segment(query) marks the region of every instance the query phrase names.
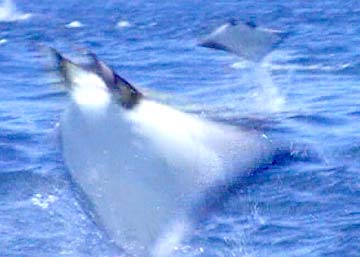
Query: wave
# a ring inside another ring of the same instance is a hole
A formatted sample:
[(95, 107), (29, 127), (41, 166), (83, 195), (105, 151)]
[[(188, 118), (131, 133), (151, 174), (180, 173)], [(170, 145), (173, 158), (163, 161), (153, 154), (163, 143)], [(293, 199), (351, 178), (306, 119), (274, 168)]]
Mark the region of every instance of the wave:
[(76, 21), (73, 21), (69, 23), (66, 25), (64, 26), (67, 28), (79, 28), (84, 26), (80, 21), (74, 20)]
[(29, 19), (32, 15), (29, 13), (23, 13), (18, 10), (17, 9), (16, 5), (10, 0), (3, 0), (3, 1), (0, 6), (0, 22), (11, 22), (20, 20), (24, 20)]
[(131, 26), (130, 22), (129, 22), (125, 20), (121, 20), (117, 23), (117, 27), (121, 28), (130, 27)]

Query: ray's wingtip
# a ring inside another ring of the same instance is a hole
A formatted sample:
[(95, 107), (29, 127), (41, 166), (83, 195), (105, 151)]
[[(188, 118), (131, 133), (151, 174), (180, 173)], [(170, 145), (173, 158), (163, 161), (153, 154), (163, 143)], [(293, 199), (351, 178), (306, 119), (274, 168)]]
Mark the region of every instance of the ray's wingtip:
[(43, 53), (44, 56), (49, 58), (51, 66), (54, 70), (55, 69), (59, 68), (59, 65), (61, 65), (62, 61), (66, 59), (65, 58), (55, 47), (47, 45), (43, 43), (38, 43), (37, 46), (38, 50)]

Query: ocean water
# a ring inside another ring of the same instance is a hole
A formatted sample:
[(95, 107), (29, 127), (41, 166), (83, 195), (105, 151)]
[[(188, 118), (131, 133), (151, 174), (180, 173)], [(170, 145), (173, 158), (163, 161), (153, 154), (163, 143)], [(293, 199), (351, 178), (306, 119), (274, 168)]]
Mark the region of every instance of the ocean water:
[[(360, 2), (332, 0), (316, 1), (166, 1), (30, 1), (18, 0), (15, 5), (0, 7), (0, 170), (0, 256), (22, 257), (83, 256), (122, 256), (122, 252), (99, 226), (95, 225), (75, 194), (73, 185), (62, 158), (58, 127), (61, 115), (69, 103), (68, 97), (62, 88), (55, 85), (39, 47), (42, 44), (53, 46), (70, 55), (78, 49), (88, 48), (95, 52), (118, 72), (149, 95), (178, 109), (209, 119), (265, 132), (281, 150), (271, 164), (252, 172), (226, 191), (223, 199), (206, 218), (199, 221), (177, 251), (176, 256), (360, 256), (360, 109), (358, 103), (360, 96), (360, 64), (358, 60), (360, 51)], [(260, 64), (254, 65), (229, 54), (195, 46), (197, 39), (231, 18), (254, 21), (260, 25), (289, 32), (288, 38)]]

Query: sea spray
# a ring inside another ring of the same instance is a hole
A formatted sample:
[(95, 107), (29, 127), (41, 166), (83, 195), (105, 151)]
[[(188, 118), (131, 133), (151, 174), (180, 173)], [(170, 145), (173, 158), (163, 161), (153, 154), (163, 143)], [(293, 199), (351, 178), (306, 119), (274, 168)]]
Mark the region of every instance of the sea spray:
[(31, 17), (31, 14), (27, 13), (23, 13), (17, 10), (17, 8), (15, 4), (10, 0), (3, 0), (1, 4), (0, 5), (0, 22), (10, 22), (27, 19)]
[(253, 70), (253, 74), (254, 78), (258, 78), (253, 80), (256, 84), (256, 88), (252, 92), (252, 97), (251, 97), (254, 101), (253, 105), (255, 110), (260, 113), (269, 114), (282, 111), (285, 106), (285, 97), (279, 90), (277, 86), (274, 82), (269, 69), (261, 65), (255, 65)]

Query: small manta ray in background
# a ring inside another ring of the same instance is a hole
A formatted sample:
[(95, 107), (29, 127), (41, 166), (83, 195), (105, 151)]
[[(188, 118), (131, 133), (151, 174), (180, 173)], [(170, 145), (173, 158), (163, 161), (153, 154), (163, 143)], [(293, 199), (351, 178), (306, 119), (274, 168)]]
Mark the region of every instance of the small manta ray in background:
[(286, 33), (276, 30), (272, 30), (259, 27), (253, 22), (239, 23), (232, 19), (231, 21), (221, 26), (215, 30), (209, 35), (202, 39), (199, 43), (200, 46), (222, 50), (230, 52), (250, 61), (259, 62), (277, 46), (282, 42), (287, 35)]
[[(196, 216), (192, 207), (197, 204), (217, 185), (224, 185), (272, 160), (274, 149), (272, 142), (261, 132), (244, 130), (238, 127), (206, 120), (157, 102), (145, 96), (92, 53), (87, 53), (91, 63), (80, 65), (66, 58), (54, 49), (50, 48), (56, 67), (73, 101), (61, 119), (61, 138), (64, 159), (73, 179), (91, 202), (97, 223), (104, 228), (117, 245), (124, 249), (127, 254), (142, 257), (146, 256), (161, 257), (170, 256), (180, 243), (185, 234), (191, 229), (192, 216)], [(221, 26), (200, 42), (202, 46), (229, 51), (254, 62), (258, 62), (276, 46), (282, 39), (279, 32), (259, 28), (250, 24), (237, 24), (233, 22)]]

